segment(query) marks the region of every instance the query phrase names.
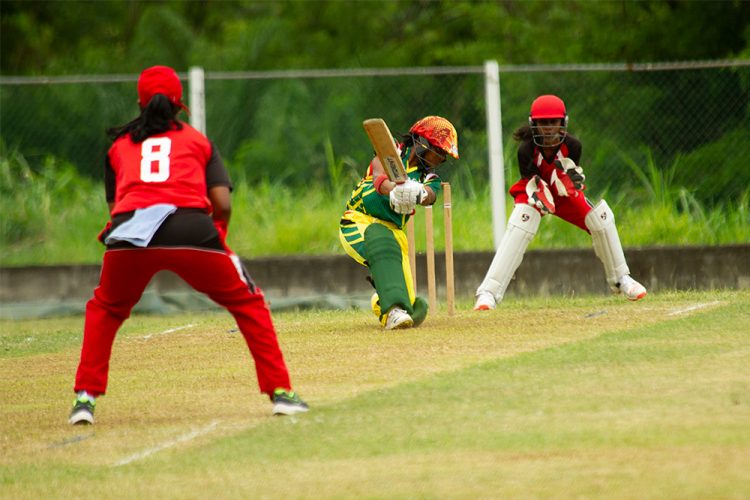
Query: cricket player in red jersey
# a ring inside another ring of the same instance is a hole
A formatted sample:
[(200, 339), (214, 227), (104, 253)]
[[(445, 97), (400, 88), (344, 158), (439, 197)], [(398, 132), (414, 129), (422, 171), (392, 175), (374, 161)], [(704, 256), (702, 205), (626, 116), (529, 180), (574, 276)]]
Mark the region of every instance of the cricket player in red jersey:
[(581, 141), (567, 133), (568, 116), (564, 102), (555, 95), (542, 95), (532, 102), (528, 123), (515, 131), (514, 137), (520, 144), (517, 155), (521, 179), (510, 188), (515, 204), (499, 247), (484, 280), (476, 292), (475, 310), (492, 310), (502, 299), (510, 281), (521, 262), (526, 248), (536, 233), (543, 215), (553, 214), (591, 234), (595, 253), (603, 264), (607, 281), (615, 293), (620, 293), (633, 302), (647, 295), (647, 290), (630, 276), (616, 226), (614, 214), (603, 199), (595, 207), (583, 194), (585, 177), (579, 164), (582, 150)]
[(96, 398), (106, 392), (111, 351), (115, 335), (153, 276), (162, 269), (174, 272), (194, 288), (224, 307), (234, 316), (254, 360), (260, 391), (268, 395), (273, 404), (273, 414), (288, 415), (307, 411), (308, 407), (291, 388), (289, 375), (263, 294), (255, 285), (225, 241), (231, 209), (231, 183), (218, 151), (212, 142), (197, 130), (176, 118), (182, 108), (182, 86), (174, 69), (156, 65), (141, 72), (137, 87), (141, 114), (125, 125), (107, 130), (113, 141), (106, 158), (105, 175), (106, 196), (112, 220), (99, 237), (106, 245), (99, 284), (87, 304), (81, 357), (75, 380), (76, 399), (69, 420), (70, 424), (93, 424)]

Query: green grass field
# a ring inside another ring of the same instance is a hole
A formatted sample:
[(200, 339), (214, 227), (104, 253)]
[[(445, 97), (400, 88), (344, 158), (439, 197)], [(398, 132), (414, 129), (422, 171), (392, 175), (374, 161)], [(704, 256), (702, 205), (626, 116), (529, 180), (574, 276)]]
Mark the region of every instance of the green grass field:
[(653, 294), (637, 304), (616, 297), (510, 299), (495, 311), (475, 314), (465, 302), (454, 316), (433, 313), (420, 329), (382, 333), (369, 311), (279, 313), (274, 316), (295, 387), (311, 405), (310, 413), (297, 417), (271, 418), (269, 401), (258, 394), (252, 362), (230, 316), (222, 313), (135, 317), (126, 322), (115, 343), (108, 396), (98, 399), (95, 427), (71, 427), (65, 422), (73, 399), (71, 388), (80, 350), (81, 317), (0, 323), (0, 498), (66, 498), (100, 496), (111, 498), (312, 498), (531, 498), (749, 498), (750, 486), (750, 291)]

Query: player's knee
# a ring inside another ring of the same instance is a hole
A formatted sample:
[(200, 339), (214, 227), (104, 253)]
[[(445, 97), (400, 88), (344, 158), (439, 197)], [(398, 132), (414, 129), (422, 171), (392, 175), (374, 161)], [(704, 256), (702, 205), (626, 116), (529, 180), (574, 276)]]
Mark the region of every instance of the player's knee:
[(598, 231), (603, 231), (615, 225), (615, 216), (605, 200), (601, 200), (598, 204), (589, 211), (585, 217), (585, 224), (589, 231), (593, 232)]
[(94, 295), (86, 304), (87, 313), (90, 313), (94, 311), (101, 311), (110, 316), (124, 321), (129, 318), (132, 309), (138, 301), (128, 301), (128, 302), (108, 300), (98, 296), (97, 297), (96, 291)]
[(527, 204), (520, 204), (514, 206), (508, 221), (507, 232), (511, 232), (512, 229), (517, 228), (529, 234), (533, 237), (537, 232), (541, 221), (541, 215), (536, 209)]

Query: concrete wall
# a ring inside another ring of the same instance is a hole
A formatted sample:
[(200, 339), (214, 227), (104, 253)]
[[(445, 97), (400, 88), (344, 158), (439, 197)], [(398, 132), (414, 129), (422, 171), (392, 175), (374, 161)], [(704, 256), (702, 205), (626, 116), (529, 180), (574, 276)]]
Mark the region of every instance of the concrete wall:
[[(652, 291), (729, 288), (734, 289), (750, 288), (750, 244), (716, 247), (670, 247), (625, 249), (632, 275)], [(327, 294), (367, 295), (373, 291), (366, 279), (366, 269), (344, 255), (334, 256), (297, 256), (245, 260), (248, 270), (270, 299)], [(529, 251), (509, 287), (508, 295), (604, 294), (608, 293), (601, 264), (590, 249)], [(98, 281), (99, 265), (73, 265), (69, 266), (41, 266), (0, 268), (0, 303), (39, 301), (67, 301), (88, 299)], [(489, 267), (493, 254), (489, 252), (463, 252), (454, 255), (456, 294), (459, 298), (471, 297)], [(156, 276), (149, 289), (157, 293), (190, 290), (176, 275), (165, 272)], [(440, 254), (435, 256), (439, 298), (444, 296), (444, 256)], [(424, 255), (418, 255), (418, 293), (426, 295), (426, 272)]]

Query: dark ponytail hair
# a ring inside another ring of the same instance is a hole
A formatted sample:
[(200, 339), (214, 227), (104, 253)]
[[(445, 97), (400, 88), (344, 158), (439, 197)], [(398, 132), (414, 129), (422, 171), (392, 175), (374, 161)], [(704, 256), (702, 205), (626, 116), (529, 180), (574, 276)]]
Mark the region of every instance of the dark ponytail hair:
[(151, 136), (168, 131), (174, 127), (181, 130), (182, 124), (175, 118), (182, 108), (174, 104), (163, 94), (155, 94), (151, 99), (146, 106), (142, 108), (139, 116), (130, 122), (124, 125), (107, 129), (107, 134), (113, 141), (124, 135), (130, 134), (132, 142), (139, 143)]
[(533, 140), (533, 134), (530, 125), (524, 124), (514, 131), (512, 138), (518, 142), (525, 142)]

